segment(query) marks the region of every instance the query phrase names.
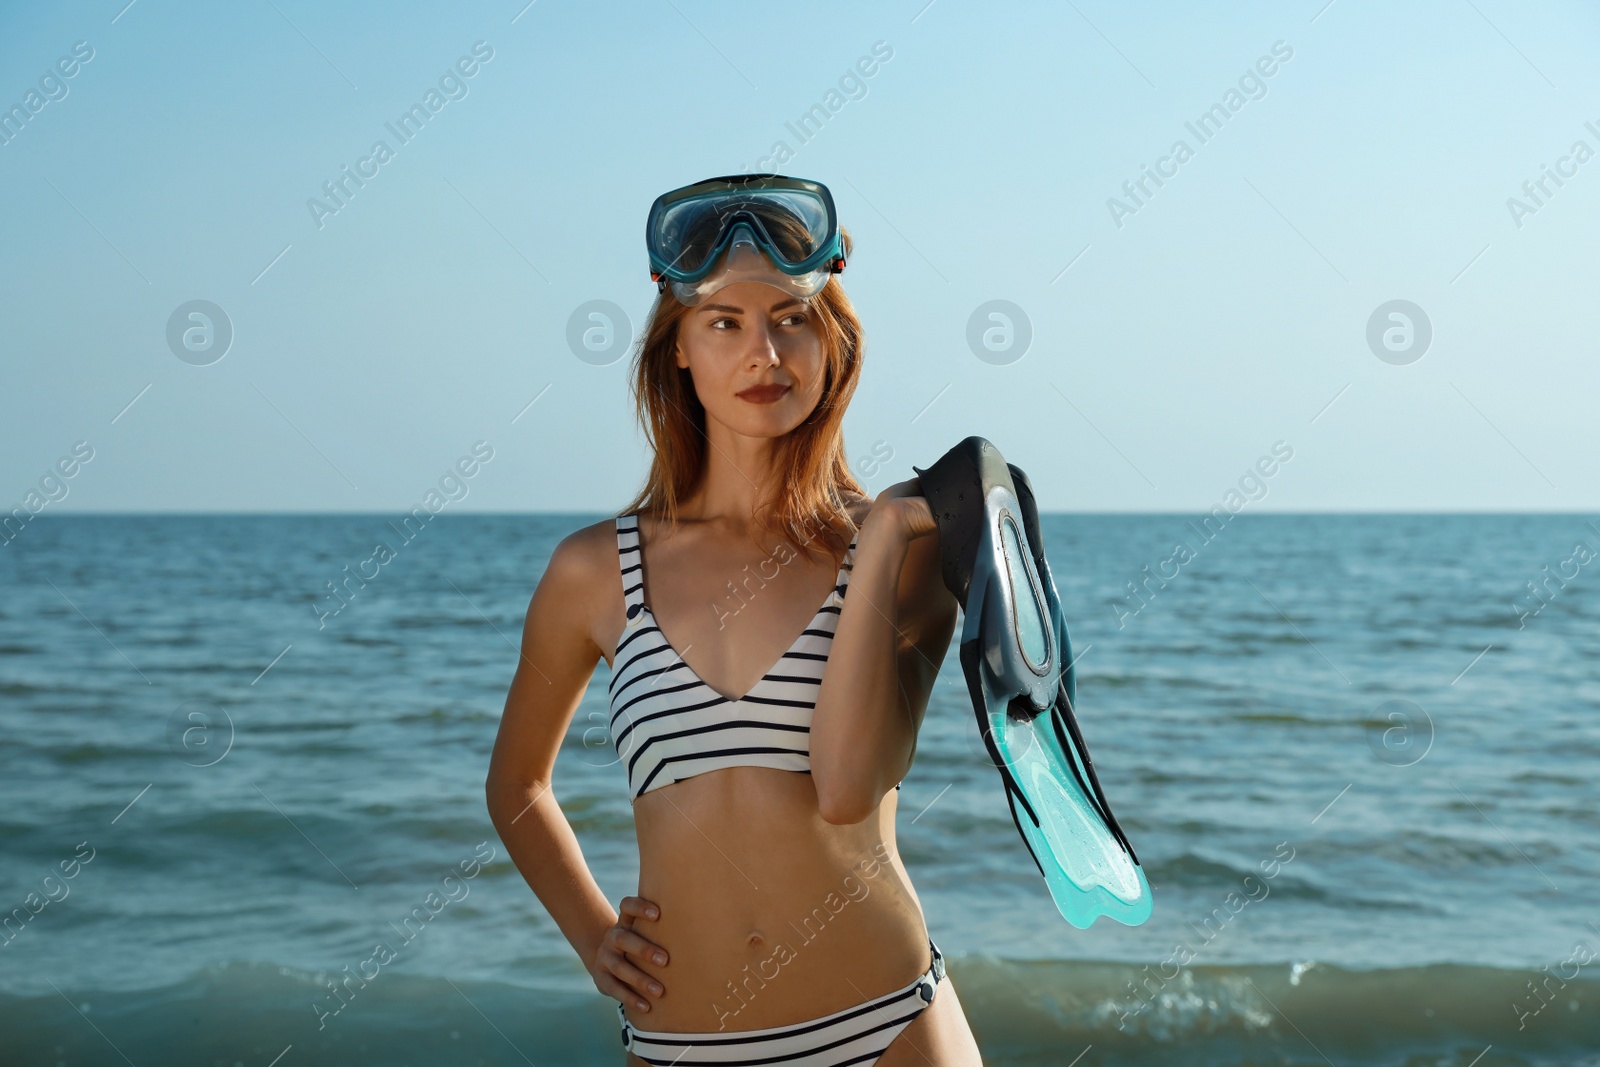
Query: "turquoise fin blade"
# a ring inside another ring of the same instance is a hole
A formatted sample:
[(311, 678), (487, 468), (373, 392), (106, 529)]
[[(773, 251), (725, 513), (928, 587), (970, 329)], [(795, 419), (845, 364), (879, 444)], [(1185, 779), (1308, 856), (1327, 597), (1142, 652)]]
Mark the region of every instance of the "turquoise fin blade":
[[(1057, 728), (1062, 713), (1058, 705), (1031, 718), (1018, 717), (1002, 707), (984, 709), (994, 746), (992, 754), (1005, 782), (1012, 818), (1043, 877), (1060, 914), (1075, 928), (1086, 928), (1103, 916), (1130, 926), (1144, 923), (1152, 914), (1152, 895), (1142, 868), (1107, 823), (1093, 794), (1087, 762), (1068, 731)], [(982, 612), (968, 615), (970, 635), (963, 634), (962, 662), (982, 671)], [(976, 707), (983, 708), (982, 688), (972, 669), (967, 672)]]
[(1103, 916), (1131, 926), (1147, 921), (1152, 911), (1152, 892), (1131, 844), (1110, 809), (1075, 717), (1075, 680), (1065, 617), (1042, 544), (1036, 504), (1028, 476), (982, 437), (965, 438), (927, 469), (914, 467), (939, 529), (941, 576), (965, 613), (959, 655), (983, 743), (1002, 780), (1011, 816), (1064, 919), (1084, 929)]

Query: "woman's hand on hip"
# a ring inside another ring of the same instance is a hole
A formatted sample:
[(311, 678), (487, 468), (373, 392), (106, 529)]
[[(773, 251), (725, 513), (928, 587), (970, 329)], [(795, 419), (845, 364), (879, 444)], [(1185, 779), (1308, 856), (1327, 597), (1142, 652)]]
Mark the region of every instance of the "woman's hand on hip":
[(665, 966), (668, 961), (666, 950), (643, 937), (632, 928), (635, 919), (659, 919), (659, 908), (652, 902), (636, 896), (622, 898), (618, 920), (603, 935), (589, 969), (598, 991), (622, 1002), (630, 1002), (640, 1011), (650, 1011), (649, 997), (661, 997), (665, 991), (661, 982), (639, 964), (649, 963), (654, 966)]

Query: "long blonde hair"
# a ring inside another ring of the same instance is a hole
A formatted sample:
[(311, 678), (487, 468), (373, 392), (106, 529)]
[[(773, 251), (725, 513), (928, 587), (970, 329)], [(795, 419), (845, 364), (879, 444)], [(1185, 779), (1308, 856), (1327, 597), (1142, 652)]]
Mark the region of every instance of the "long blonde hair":
[[(834, 274), (809, 302), (822, 334), (825, 368), (823, 394), (807, 419), (777, 442), (776, 467), (782, 478), (772, 497), (757, 506), (756, 526), (783, 535), (802, 548), (816, 540), (839, 562), (857, 528), (844, 505), (844, 492), (866, 493), (850, 471), (841, 423), (861, 375), (864, 337), (854, 308)], [(637, 418), (654, 452), (645, 485), (617, 516), (641, 510), (671, 525), (677, 522), (680, 505), (696, 487), (707, 465), (706, 413), (695, 392), (689, 369), (676, 366), (677, 329), (690, 310), (667, 290), (658, 294), (634, 355), (631, 370), (631, 389)], [(849, 232), (840, 226), (846, 259), (853, 245)]]

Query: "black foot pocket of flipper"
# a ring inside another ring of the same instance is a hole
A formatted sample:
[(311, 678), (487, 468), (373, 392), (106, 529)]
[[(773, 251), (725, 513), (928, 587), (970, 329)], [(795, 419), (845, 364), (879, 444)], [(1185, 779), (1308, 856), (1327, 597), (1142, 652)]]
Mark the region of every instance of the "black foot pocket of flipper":
[(913, 466), (938, 526), (941, 560), (941, 577), (965, 611), (976, 556), (985, 527), (985, 500), (988, 490), (998, 483), (1015, 492), (1009, 468), (997, 448), (984, 437), (970, 436), (959, 443), (926, 469)]

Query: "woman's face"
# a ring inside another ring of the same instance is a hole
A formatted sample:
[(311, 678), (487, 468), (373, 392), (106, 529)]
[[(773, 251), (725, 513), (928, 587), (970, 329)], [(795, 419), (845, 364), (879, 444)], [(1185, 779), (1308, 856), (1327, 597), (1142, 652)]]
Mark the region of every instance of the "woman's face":
[(773, 286), (750, 280), (726, 285), (689, 311), (678, 325), (677, 365), (690, 371), (697, 395), (710, 417), (738, 433), (758, 437), (776, 437), (790, 432), (810, 415), (822, 397), (825, 374), (824, 347), (817, 316), (807, 302)]

